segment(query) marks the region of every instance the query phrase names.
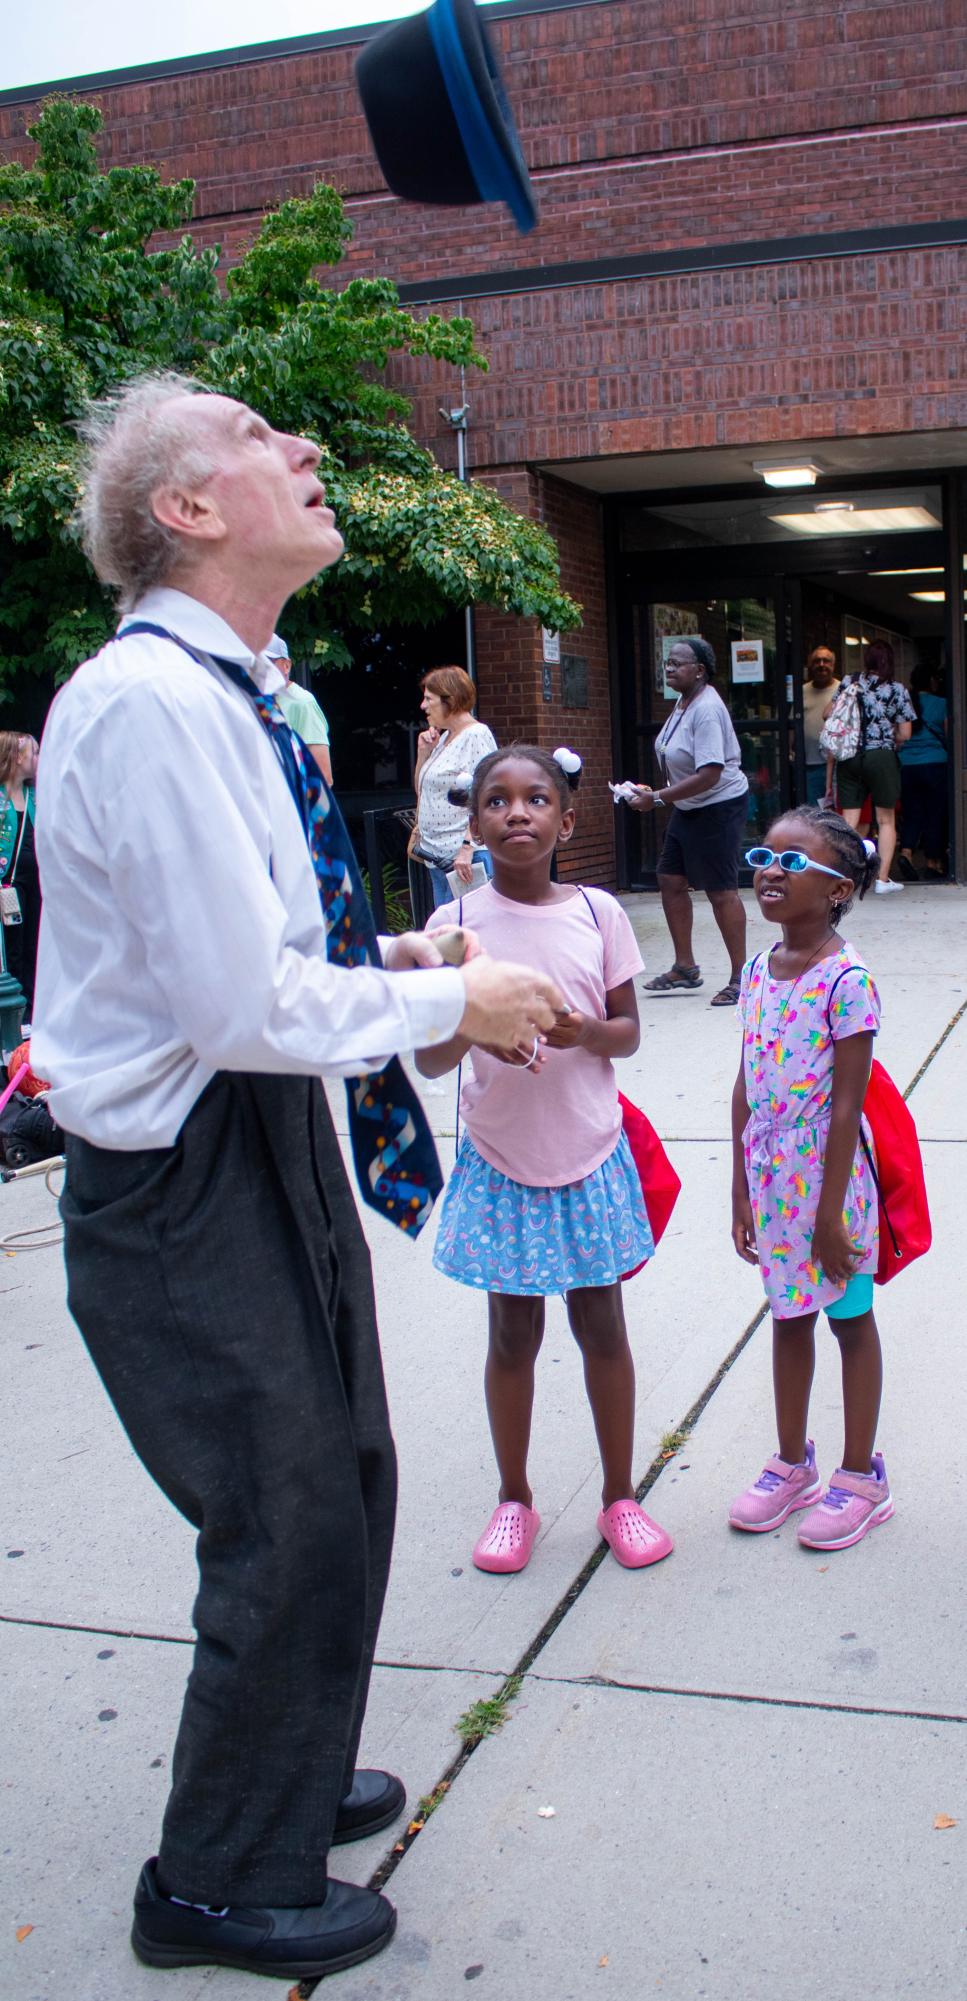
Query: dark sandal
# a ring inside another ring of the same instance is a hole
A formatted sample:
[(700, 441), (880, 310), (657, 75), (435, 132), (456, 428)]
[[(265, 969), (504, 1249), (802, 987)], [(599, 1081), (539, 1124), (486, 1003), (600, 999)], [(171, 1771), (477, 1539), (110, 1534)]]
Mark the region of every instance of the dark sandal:
[(740, 995), (740, 981), (731, 981), (711, 999), (710, 1006), (715, 1007), (724, 1007), (737, 1005)]
[(663, 973), (644, 983), (643, 991), (658, 994), (665, 994), (679, 990), (694, 990), (702, 985), (702, 976), (699, 967), (683, 968), (675, 964), (669, 972)]

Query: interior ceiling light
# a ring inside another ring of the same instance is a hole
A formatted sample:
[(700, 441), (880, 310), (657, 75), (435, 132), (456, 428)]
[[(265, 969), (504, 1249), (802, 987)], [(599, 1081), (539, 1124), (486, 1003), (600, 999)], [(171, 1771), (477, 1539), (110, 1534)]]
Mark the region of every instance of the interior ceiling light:
[(914, 591), (909, 594), (912, 599), (927, 603), (944, 603), (947, 595), (943, 589), (928, 589), (921, 591)]
[(823, 503), (818, 507), (790, 512), (769, 514), (769, 520), (795, 534), (808, 535), (868, 535), (941, 528), (941, 522), (922, 504), (900, 504), (866, 507), (849, 503)]
[(753, 470), (762, 477), (765, 483), (772, 488), (788, 489), (813, 486), (824, 468), (809, 459), (796, 459), (791, 457), (785, 460), (761, 460), (753, 462)]
[(922, 567), (877, 570), (868, 572), (869, 576), (880, 577), (920, 576), (943, 575), (943, 566), (926, 566)]

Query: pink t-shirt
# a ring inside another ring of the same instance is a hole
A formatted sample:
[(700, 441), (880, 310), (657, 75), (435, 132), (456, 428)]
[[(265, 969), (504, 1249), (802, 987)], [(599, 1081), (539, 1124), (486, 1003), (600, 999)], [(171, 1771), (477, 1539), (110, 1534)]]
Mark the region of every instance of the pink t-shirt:
[[(512, 1068), (474, 1047), (465, 1066), (460, 1111), (475, 1148), (487, 1162), (516, 1181), (532, 1186), (562, 1186), (582, 1179), (600, 1166), (616, 1147), (622, 1130), (616, 1078), (611, 1061), (582, 1049), (548, 1050), (540, 1073)], [(500, 896), (490, 882), (462, 899), (462, 921), (476, 932), (490, 957), (527, 965), (550, 975), (572, 1008), (602, 1020), (606, 1018), (606, 994), (644, 969), (630, 921), (616, 900), (600, 888), (575, 893), (565, 901), (539, 906), (519, 903)], [(459, 911), (453, 903), (438, 908), (427, 923), (427, 932), (454, 925)]]

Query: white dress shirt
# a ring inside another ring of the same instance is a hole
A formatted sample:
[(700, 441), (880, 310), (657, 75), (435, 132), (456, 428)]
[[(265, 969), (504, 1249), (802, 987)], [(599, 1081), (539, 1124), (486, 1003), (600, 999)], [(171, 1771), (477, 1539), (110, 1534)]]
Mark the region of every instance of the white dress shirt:
[[(249, 698), (212, 664), (197, 662), (173, 643), (146, 634), (108, 643), (55, 698), (46, 726), (38, 772), (37, 849), (44, 898), (31, 1051), (36, 1073), (52, 1081), (50, 1110), (66, 1131), (121, 1152), (171, 1145), (197, 1098), (217, 1071), (352, 1075), (377, 1068), (394, 1054), (453, 1035), (465, 1006), (462, 978), (453, 968), (399, 972), (329, 966), (315, 874), (297, 809), (269, 738)], [(250, 651), (220, 617), (192, 597), (163, 587), (148, 592), (130, 617), (162, 625), (204, 653), (237, 660), (267, 693), (283, 685), (278, 669)]]

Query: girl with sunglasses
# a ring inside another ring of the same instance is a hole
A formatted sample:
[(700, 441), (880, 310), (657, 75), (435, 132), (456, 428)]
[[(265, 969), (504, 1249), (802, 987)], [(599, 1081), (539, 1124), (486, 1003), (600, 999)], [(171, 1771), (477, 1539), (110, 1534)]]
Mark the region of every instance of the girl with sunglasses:
[[(773, 1316), (773, 1371), (778, 1447), (755, 1482), (733, 1502), (728, 1519), (734, 1528), (759, 1533), (776, 1529), (792, 1512), (804, 1511), (797, 1536), (803, 1546), (829, 1550), (850, 1546), (894, 1513), (883, 1458), (874, 1449), (882, 1380), (880, 1344), (872, 1308), (878, 1241), (878, 1204), (862, 1110), (881, 1011), (877, 990), (859, 954), (837, 935), (840, 919), (876, 876), (876, 850), (829, 808), (799, 808), (773, 825), (768, 846), (748, 851), (758, 903), (766, 919), (781, 926), (782, 942), (745, 965), (739, 1003), (744, 1050), (733, 1095), (733, 1239), (738, 1256), (759, 1267)], [(845, 1428), (842, 1460), (824, 1493), (812, 1441), (806, 1436), (818, 1311), (825, 1310), (841, 1349)]]

